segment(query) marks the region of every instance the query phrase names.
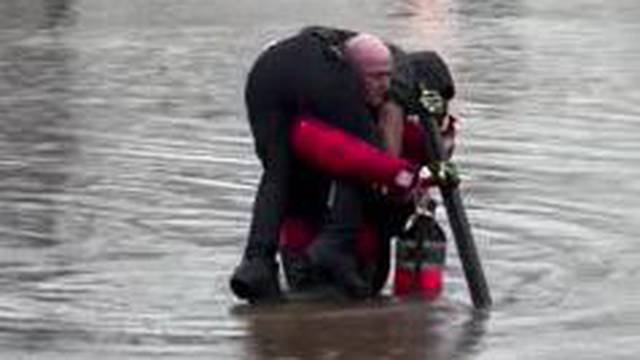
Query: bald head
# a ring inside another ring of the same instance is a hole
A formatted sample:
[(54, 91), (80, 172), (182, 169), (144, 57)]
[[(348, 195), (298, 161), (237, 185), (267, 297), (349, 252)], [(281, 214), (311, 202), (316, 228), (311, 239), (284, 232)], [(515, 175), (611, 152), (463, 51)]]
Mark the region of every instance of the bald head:
[(391, 54), (389, 49), (381, 39), (371, 34), (361, 33), (349, 39), (345, 44), (345, 53), (349, 61), (353, 63), (357, 67), (363, 67), (380, 64), (390, 64)]
[(363, 85), (365, 99), (370, 106), (377, 107), (381, 105), (386, 99), (390, 84), (391, 66), (392, 66), (391, 53), (389, 49), (381, 39), (373, 35), (365, 33), (361, 33), (351, 38), (345, 43), (344, 50), (347, 59), (358, 73)]

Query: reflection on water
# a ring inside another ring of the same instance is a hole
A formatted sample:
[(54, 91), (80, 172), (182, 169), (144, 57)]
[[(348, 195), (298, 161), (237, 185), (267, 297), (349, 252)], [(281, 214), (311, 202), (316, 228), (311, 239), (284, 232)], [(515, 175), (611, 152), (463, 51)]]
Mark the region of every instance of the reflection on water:
[(349, 359), (393, 358), (418, 359), (465, 359), (480, 350), (480, 343), (485, 331), (485, 314), (460, 308), (454, 308), (439, 304), (426, 304), (422, 302), (394, 302), (384, 298), (365, 304), (346, 304), (304, 303), (252, 308), (236, 308), (236, 315), (248, 322), (249, 334), (247, 348), (260, 359), (286, 358), (307, 359), (341, 358)]
[[(260, 359), (264, 358), (513, 359), (635, 359), (637, 352), (638, 301), (638, 228), (639, 154), (640, 46), (636, 40), (640, 7), (630, 0), (604, 4), (596, 0), (548, 1), (484, 1), (452, 0), (406, 1), (332, 0), (316, 3), (279, 0), (257, 9), (251, 1), (0, 0), (0, 353), (3, 358), (94, 359), (167, 357)], [(465, 172), (465, 199), (496, 304), (489, 318), (471, 311), (460, 267), (453, 251), (449, 260), (446, 297), (439, 303), (401, 302), (386, 298), (364, 303), (306, 302), (255, 308), (240, 305), (227, 288), (227, 277), (240, 256), (259, 168), (244, 117), (242, 90), (245, 73), (264, 44), (311, 23), (330, 24), (376, 32), (410, 49), (435, 47), (450, 61), (461, 92), (454, 107), (466, 118), (457, 157)]]
[(73, 25), (76, 14), (74, 8), (75, 0), (16, 0), (14, 1), (4, 1), (0, 3), (0, 27), (5, 34), (13, 32), (24, 32), (25, 36), (28, 32), (40, 30), (48, 30)]
[[(18, 245), (17, 238), (21, 238), (19, 246), (31, 246), (50, 245), (56, 241), (60, 216), (67, 210), (58, 206), (56, 199), (64, 196), (72, 175), (67, 170), (77, 156), (77, 144), (72, 134), (57, 132), (57, 128), (69, 128), (71, 116), (68, 104), (72, 71), (69, 67), (75, 55), (72, 50), (55, 40), (48, 44), (18, 43), (5, 44), (2, 48), (0, 68), (2, 99), (0, 131), (2, 150), (2, 162), (0, 184), (6, 202), (0, 211), (0, 233), (7, 235), (5, 241)], [(48, 20), (60, 16), (53, 12), (46, 12), (42, 15)]]

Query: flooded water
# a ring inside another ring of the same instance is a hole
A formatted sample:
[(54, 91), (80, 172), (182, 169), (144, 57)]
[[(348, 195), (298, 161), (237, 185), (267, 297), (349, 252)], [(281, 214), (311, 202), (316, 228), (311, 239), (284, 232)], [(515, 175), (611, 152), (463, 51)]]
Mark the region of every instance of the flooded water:
[[(640, 6), (633, 0), (612, 1), (330, 0), (319, 2), (280, 0), (260, 2), (245, 0), (0, 0), (0, 358), (6, 359), (329, 359), (636, 359), (640, 350), (640, 180), (640, 42)], [(464, 197), (496, 305), (487, 318), (472, 310), (455, 253), (449, 253), (446, 293), (437, 303), (403, 302), (387, 297), (362, 303), (314, 302), (252, 308), (235, 299), (227, 287), (229, 273), (240, 257), (260, 167), (253, 153), (241, 97), (245, 74), (263, 45), (309, 24), (326, 24), (371, 31), (410, 49), (436, 48), (450, 61), (460, 90), (455, 108), (465, 119), (457, 157), (465, 171)]]

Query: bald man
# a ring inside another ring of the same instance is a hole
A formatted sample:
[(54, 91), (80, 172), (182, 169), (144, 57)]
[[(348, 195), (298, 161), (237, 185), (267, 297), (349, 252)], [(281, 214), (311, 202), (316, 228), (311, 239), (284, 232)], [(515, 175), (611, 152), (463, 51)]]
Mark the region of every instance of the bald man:
[(270, 46), (258, 59), (249, 73), (245, 93), (246, 106), (257, 155), (263, 166), (263, 172), (256, 195), (248, 238), (242, 261), (231, 277), (230, 286), (236, 296), (254, 302), (279, 298), (278, 265), (275, 259), (281, 227), (285, 217), (293, 215), (311, 219), (323, 219), (318, 239), (308, 251), (309, 259), (349, 296), (360, 297), (368, 295), (371, 291), (358, 274), (353, 256), (354, 239), (362, 221), (363, 199), (367, 198), (369, 189), (353, 182), (330, 176), (302, 161), (292, 152), (290, 135), (295, 119), (301, 116), (311, 117), (334, 127), (375, 147), (383, 146), (375, 128), (374, 112), (386, 99), (390, 84), (391, 58), (389, 50), (380, 39), (372, 35), (340, 30), (315, 27), (305, 29), (301, 33)]
[(391, 53), (387, 45), (378, 38), (370, 34), (363, 33), (355, 36), (346, 41), (344, 50), (347, 60), (355, 69), (362, 86), (364, 99), (368, 106), (375, 109), (381, 106), (387, 99), (391, 81), (392, 59)]

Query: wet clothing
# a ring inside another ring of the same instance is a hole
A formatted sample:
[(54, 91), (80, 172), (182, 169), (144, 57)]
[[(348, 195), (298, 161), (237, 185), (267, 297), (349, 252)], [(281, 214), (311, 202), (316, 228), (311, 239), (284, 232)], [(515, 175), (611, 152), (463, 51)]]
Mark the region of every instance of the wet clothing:
[[(314, 227), (313, 236), (317, 243), (328, 243), (335, 248), (340, 248), (339, 254), (354, 254), (366, 219), (372, 219), (373, 226), (370, 232), (378, 235), (374, 241), (383, 241), (374, 248), (382, 250), (375, 255), (380, 269), (373, 274), (375, 291), (379, 290), (386, 278), (388, 267), (388, 242), (393, 232), (397, 232), (404, 216), (389, 216), (402, 213), (385, 209), (373, 190), (357, 182), (335, 177), (300, 159), (293, 151), (290, 136), (296, 117), (310, 116), (378, 148), (383, 147), (375, 129), (375, 117), (365, 103), (357, 74), (344, 59), (341, 48), (345, 41), (356, 34), (352, 32), (323, 28), (309, 28), (268, 48), (258, 59), (249, 73), (245, 91), (245, 98), (251, 130), (255, 141), (255, 150), (264, 170), (256, 193), (248, 241), (245, 251), (245, 259), (257, 258), (274, 259), (286, 219), (300, 219)], [(409, 63), (399, 62), (404, 70), (398, 71), (392, 96), (400, 103), (411, 104), (415, 94)], [(256, 270), (247, 265), (246, 269), (252, 274)], [(251, 282), (235, 281), (250, 286)], [(404, 55), (396, 55), (399, 60)]]
[(308, 164), (335, 178), (353, 180), (365, 185), (376, 184), (390, 188), (399, 188), (402, 184), (397, 181), (398, 176), (404, 171), (410, 172), (414, 170), (409, 161), (402, 158), (391, 156), (383, 150), (373, 146), (358, 138), (332, 126), (325, 124), (319, 119), (306, 116), (301, 116), (295, 118), (295, 123), (290, 131), (290, 140), (296, 157)]
[[(401, 170), (413, 164), (422, 164), (427, 161), (425, 150), (425, 134), (419, 124), (408, 122), (404, 128), (402, 158), (391, 157), (381, 150), (371, 146), (356, 138), (311, 118), (305, 117), (296, 121), (292, 131), (292, 142), (294, 153), (307, 163), (338, 179), (351, 179), (363, 184), (377, 184), (386, 186), (392, 191), (395, 184), (392, 178)], [(385, 282), (389, 269), (389, 242), (392, 237), (400, 234), (407, 219), (414, 211), (413, 203), (392, 201), (381, 194), (373, 192), (364, 197), (363, 216), (358, 229), (351, 229), (355, 234), (355, 249), (352, 253), (356, 260), (357, 271), (370, 288), (370, 294), (378, 294)], [(307, 254), (307, 250), (312, 248), (325, 219), (289, 214), (281, 228), (280, 243), (280, 253), (289, 287), (295, 291), (304, 291), (331, 286), (332, 282), (314, 269)], [(336, 208), (336, 213), (354, 211), (343, 206)], [(425, 189), (431, 182), (423, 182), (421, 188)]]
[[(418, 122), (405, 122), (401, 158), (392, 158), (376, 149), (361, 143), (341, 131), (304, 117), (295, 123), (292, 132), (292, 143), (295, 153), (308, 164), (338, 178), (357, 179), (364, 183), (390, 184), (388, 179), (408, 164), (425, 165), (430, 162), (424, 129)], [(377, 294), (382, 288), (388, 276), (390, 256), (390, 239), (402, 232), (407, 219), (414, 211), (413, 204), (393, 202), (376, 193), (367, 195), (364, 205), (364, 218), (356, 234), (354, 255), (358, 264), (358, 271), (371, 288), (371, 294)], [(306, 291), (324, 287), (332, 282), (316, 271), (309, 261), (307, 251), (315, 240), (324, 219), (298, 217), (294, 214), (287, 217), (282, 227), (280, 242), (280, 253), (287, 281), (292, 290)], [(405, 111), (410, 112), (410, 107), (419, 93), (415, 83), (420, 80), (431, 89), (438, 91), (445, 100), (449, 101), (455, 93), (452, 77), (444, 62), (435, 51), (406, 54), (397, 48), (391, 47), (396, 60), (391, 97), (397, 102), (403, 104)], [(427, 272), (420, 279), (428, 279), (432, 289), (442, 290), (442, 273), (438, 267), (437, 271)], [(442, 136), (454, 143), (456, 119), (452, 118)], [(443, 234), (438, 225), (434, 222), (433, 227)], [(426, 181), (421, 187), (434, 185)], [(402, 284), (397, 288), (402, 290)]]
[[(331, 198), (334, 205), (330, 214), (335, 217), (359, 217), (353, 222), (357, 227), (343, 229), (341, 236), (321, 239), (319, 241), (331, 242), (337, 239), (336, 247), (354, 245), (338, 253), (348, 254), (356, 260), (357, 272), (369, 287), (369, 295), (377, 293), (386, 280), (389, 264), (389, 240), (401, 227), (413, 208), (389, 201), (379, 192), (371, 191), (371, 184), (383, 186), (395, 193), (406, 190), (398, 185), (397, 176), (404, 171), (412, 171), (413, 167), (407, 159), (390, 156), (384, 151), (338, 129), (310, 117), (297, 117), (291, 131), (291, 143), (295, 154), (301, 160), (335, 179), (336, 189)], [(288, 215), (282, 227), (280, 239), (280, 253), (283, 263), (288, 284), (292, 290), (307, 290), (311, 287), (333, 284), (312, 268), (308, 254), (308, 249), (312, 249), (321, 228), (327, 223), (331, 224), (332, 218), (308, 217), (293, 213)], [(354, 204), (361, 204), (362, 210), (354, 208)], [(353, 199), (346, 201), (351, 196), (362, 200)], [(415, 138), (421, 141), (420, 134)]]
[(319, 28), (310, 28), (269, 48), (259, 57), (249, 74), (245, 91), (245, 97), (252, 134), (255, 140), (255, 148), (264, 170), (255, 199), (248, 242), (245, 252), (245, 257), (260, 256), (272, 257), (276, 254), (280, 227), (285, 217), (292, 214), (312, 218), (329, 218), (323, 229), (323, 238), (341, 238), (346, 245), (361, 222), (363, 190), (348, 182), (335, 182), (333, 190), (333, 212), (329, 213), (327, 202), (332, 184), (332, 179), (300, 161), (292, 154), (289, 133), (295, 117), (301, 115), (310, 115), (376, 146), (380, 146), (374, 128), (374, 119), (364, 101), (357, 74), (342, 57), (340, 49), (345, 40), (356, 34), (352, 32)]

